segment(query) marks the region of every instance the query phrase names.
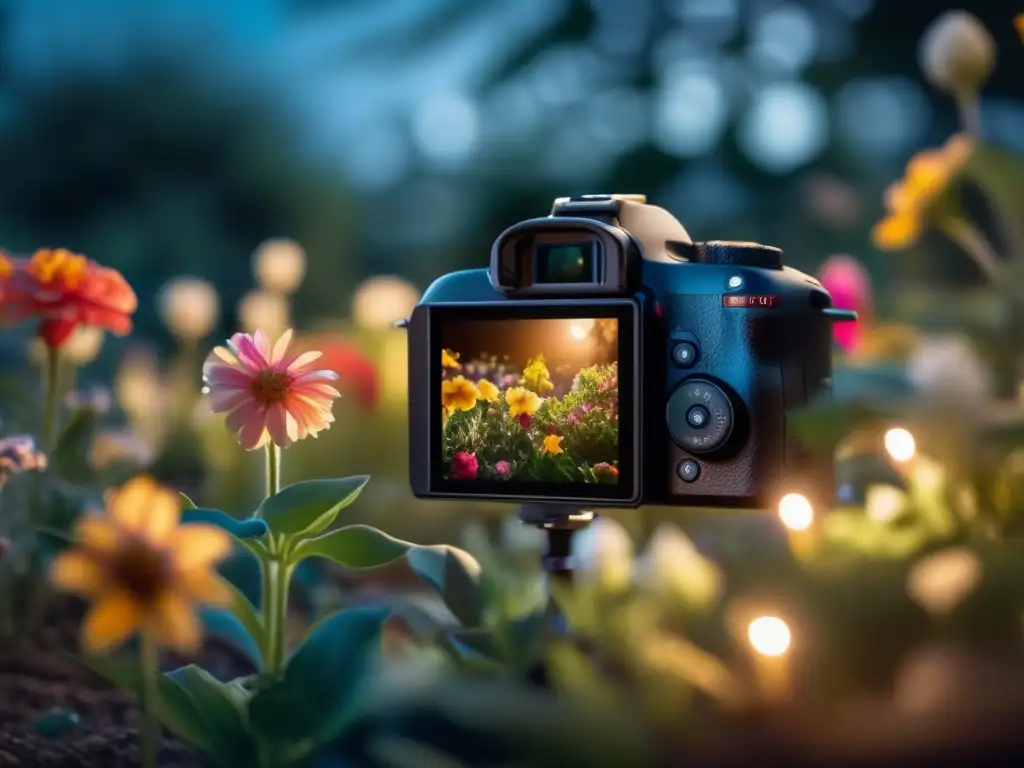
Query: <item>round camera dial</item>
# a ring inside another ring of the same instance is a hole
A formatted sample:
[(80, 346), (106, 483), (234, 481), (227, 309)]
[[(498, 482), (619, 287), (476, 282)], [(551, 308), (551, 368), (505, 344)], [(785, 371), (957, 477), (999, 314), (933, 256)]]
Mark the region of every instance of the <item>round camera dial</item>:
[(669, 432), (674, 441), (685, 450), (695, 454), (708, 453), (721, 447), (731, 435), (735, 419), (732, 405), (726, 393), (714, 383), (703, 379), (692, 379), (679, 386), (669, 398), (666, 410), (666, 419)]

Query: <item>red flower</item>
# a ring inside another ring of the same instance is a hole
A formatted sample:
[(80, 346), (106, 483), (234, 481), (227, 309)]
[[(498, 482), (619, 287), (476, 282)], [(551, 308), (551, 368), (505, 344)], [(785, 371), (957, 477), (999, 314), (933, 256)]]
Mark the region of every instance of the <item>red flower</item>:
[(33, 317), (40, 320), (39, 334), (50, 347), (58, 348), (78, 325), (91, 325), (121, 336), (128, 334), (132, 328), (132, 316), (138, 305), (136, 294), (118, 271), (100, 265), (84, 256), (62, 249), (40, 249), (30, 259), (0, 257), (0, 321), (13, 324)]
[(525, 413), (520, 413), (517, 418), (523, 430), (529, 429), (532, 423), (533, 419), (529, 414)]
[(870, 314), (872, 302), (872, 288), (870, 278), (862, 263), (849, 256), (838, 255), (828, 259), (819, 271), (818, 278), (822, 285), (831, 295), (835, 308), (854, 310), (863, 316), (856, 322), (833, 323), (833, 332), (836, 343), (845, 351), (851, 351), (859, 344), (864, 328), (864, 315)]
[(472, 480), (476, 478), (478, 470), (478, 461), (474, 454), (466, 452), (456, 452), (452, 458), (450, 472), (450, 476), (452, 480)]
[(323, 353), (317, 364), (319, 368), (331, 370), (338, 374), (339, 380), (333, 384), (338, 388), (353, 394), (362, 407), (371, 410), (377, 406), (380, 394), (379, 377), (376, 363), (356, 345), (340, 334), (323, 334), (301, 338), (295, 344), (299, 351), (317, 350)]

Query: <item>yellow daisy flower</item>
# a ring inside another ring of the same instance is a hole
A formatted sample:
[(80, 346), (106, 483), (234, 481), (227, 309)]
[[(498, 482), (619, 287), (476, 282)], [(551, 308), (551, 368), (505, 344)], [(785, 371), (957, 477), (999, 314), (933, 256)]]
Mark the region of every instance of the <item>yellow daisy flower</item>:
[(229, 605), (233, 593), (212, 567), (232, 550), (232, 539), (226, 531), (210, 525), (180, 526), (180, 504), (177, 494), (142, 475), (106, 496), (106, 514), (84, 514), (77, 522), (74, 530), (75, 546), (54, 558), (49, 578), (57, 588), (84, 596), (93, 604), (83, 623), (81, 642), (86, 653), (98, 654), (116, 648), (137, 631), (148, 633), (154, 642), (186, 654), (195, 651), (201, 643), (202, 625), (194, 607), (198, 605)]
[(509, 413), (511, 417), (516, 417), (522, 414), (533, 416), (540, 407), (542, 400), (538, 394), (524, 387), (515, 387), (508, 389), (505, 393), (505, 400), (509, 407)]
[(442, 382), (442, 406), (450, 411), (462, 410), (467, 411), (475, 407), (478, 400), (478, 392), (476, 386), (462, 375), (458, 375), (451, 379)]
[(557, 435), (549, 435), (544, 438), (542, 446), (542, 452), (553, 455), (564, 453), (561, 443), (564, 437)]

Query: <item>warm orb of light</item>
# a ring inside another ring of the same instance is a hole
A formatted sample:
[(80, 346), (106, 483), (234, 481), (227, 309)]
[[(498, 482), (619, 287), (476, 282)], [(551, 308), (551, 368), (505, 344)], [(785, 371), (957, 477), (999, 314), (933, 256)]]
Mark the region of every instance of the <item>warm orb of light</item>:
[(755, 651), (761, 655), (771, 657), (783, 656), (789, 649), (791, 642), (791, 633), (787, 623), (780, 618), (772, 616), (762, 616), (751, 621), (748, 628), (748, 640)]
[(901, 428), (891, 428), (884, 434), (884, 443), (885, 451), (893, 461), (902, 463), (910, 460), (916, 455), (916, 440), (908, 430)]
[(779, 503), (778, 511), (781, 522), (789, 529), (799, 531), (808, 529), (814, 521), (814, 512), (810, 501), (803, 495), (796, 493), (792, 493), (784, 495)]

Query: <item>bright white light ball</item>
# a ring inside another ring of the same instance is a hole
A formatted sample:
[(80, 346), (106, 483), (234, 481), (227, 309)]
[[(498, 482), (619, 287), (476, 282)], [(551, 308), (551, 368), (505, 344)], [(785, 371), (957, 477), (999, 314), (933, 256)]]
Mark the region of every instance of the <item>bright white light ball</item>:
[(781, 656), (789, 650), (791, 642), (791, 633), (787, 624), (779, 617), (765, 616), (753, 620), (748, 627), (748, 640), (755, 651), (761, 655), (771, 657)]
[(910, 460), (916, 455), (916, 442), (913, 436), (908, 430), (901, 428), (893, 428), (886, 432), (884, 438), (884, 446), (887, 453), (893, 461), (900, 462), (905, 462)]
[(778, 511), (781, 522), (789, 529), (799, 531), (808, 529), (814, 521), (814, 512), (810, 501), (802, 495), (797, 493), (791, 493), (783, 496), (779, 503)]

